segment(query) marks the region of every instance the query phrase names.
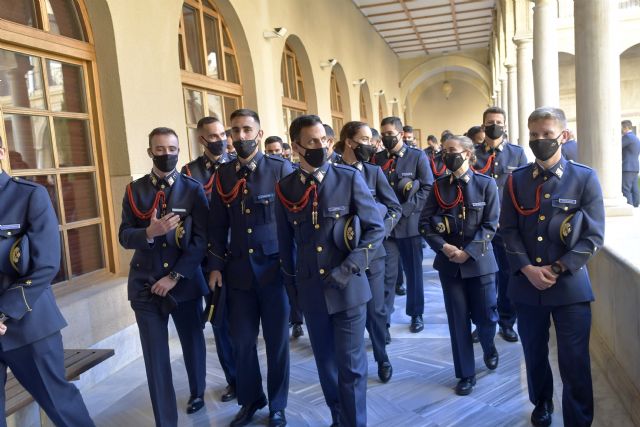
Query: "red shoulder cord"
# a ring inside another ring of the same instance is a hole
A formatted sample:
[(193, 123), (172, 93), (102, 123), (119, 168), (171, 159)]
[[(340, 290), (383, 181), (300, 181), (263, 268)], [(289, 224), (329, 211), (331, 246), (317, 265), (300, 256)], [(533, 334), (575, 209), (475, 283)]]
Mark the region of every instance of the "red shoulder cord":
[[(204, 190), (207, 195), (211, 194), (213, 187), (214, 177), (215, 173), (215, 171), (207, 182), (208, 183), (202, 184)], [(186, 175), (190, 177), (192, 176), (190, 169), (187, 164), (186, 166), (185, 164), (186, 171)]]
[(487, 161), (484, 167), (480, 169), (476, 169), (471, 166), (471, 168), (474, 172), (478, 172), (482, 174), (486, 174), (487, 172), (491, 167), (495, 158), (495, 153), (492, 153), (487, 160)]
[(520, 206), (516, 197), (513, 187), (513, 179), (511, 174), (508, 178), (508, 188), (512, 202), (517, 212), (521, 215), (525, 216), (529, 216), (539, 211), (540, 207), (540, 196), (542, 188), (543, 183), (537, 186), (536, 191), (536, 200), (535, 207), (531, 209), (525, 209)]
[(280, 184), (278, 182), (275, 188), (277, 196), (284, 206), (291, 212), (296, 213), (302, 211), (307, 205), (310, 199), (310, 196), (313, 191), (312, 218), (313, 225), (317, 224), (317, 217), (318, 199), (317, 186), (315, 183), (309, 186), (301, 198), (297, 201), (290, 201), (284, 196), (280, 188)]
[(384, 165), (382, 165), (382, 170), (386, 172), (388, 170), (393, 166), (395, 160), (396, 159), (392, 158), (386, 161)]
[(459, 185), (457, 187), (457, 194), (455, 200), (451, 203), (446, 203), (442, 198), (437, 183), (434, 183), (433, 187), (436, 200), (439, 206), (443, 209), (447, 210), (451, 209), (459, 204), (464, 203), (464, 199), (462, 191)]
[(220, 179), (219, 174), (215, 173), (212, 178), (215, 176), (216, 189), (222, 200), (224, 204), (229, 204), (237, 198), (240, 193), (241, 189), (244, 191), (246, 184), (246, 178), (239, 179), (229, 193), (224, 193), (221, 183)]
[(433, 172), (436, 177), (438, 177), (445, 173), (446, 169), (446, 165), (443, 164), (442, 168), (438, 172), (434, 159), (435, 155), (430, 155), (429, 158), (431, 165), (432, 172)]
[(131, 186), (131, 182), (127, 187), (127, 194), (130, 205), (135, 216), (140, 219), (145, 220), (150, 219), (154, 211), (158, 206), (161, 200), (162, 202), (162, 210), (166, 209), (165, 194), (163, 191), (157, 191), (152, 207), (146, 212), (140, 211), (135, 203)]

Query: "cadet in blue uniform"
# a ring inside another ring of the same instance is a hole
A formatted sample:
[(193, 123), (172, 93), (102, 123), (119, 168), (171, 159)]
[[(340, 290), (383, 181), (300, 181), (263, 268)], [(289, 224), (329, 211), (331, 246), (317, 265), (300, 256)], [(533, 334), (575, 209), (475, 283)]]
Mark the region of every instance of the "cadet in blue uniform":
[[(202, 325), (202, 297), (208, 293), (207, 285), (200, 266), (205, 254), (207, 239), (206, 230), (207, 200), (201, 185), (197, 181), (179, 173), (175, 169), (179, 151), (177, 134), (169, 128), (156, 128), (149, 135), (148, 156), (153, 159), (153, 167), (150, 173), (128, 185), (123, 201), (122, 220), (119, 232), (119, 241), (124, 248), (135, 250), (130, 266), (128, 285), (128, 297), (135, 314), (139, 330), (156, 426), (177, 426), (176, 397), (172, 382), (167, 328), (169, 313), (173, 319), (180, 341), (189, 382), (190, 396), (187, 409), (190, 413), (201, 406), (205, 388), (206, 364), (206, 351)], [(178, 240), (184, 234), (189, 235), (180, 244)]]
[(590, 302), (594, 300), (586, 263), (603, 244), (605, 218), (602, 194), (596, 173), (586, 166), (566, 161), (561, 155), (559, 145), (566, 137), (566, 119), (563, 111), (556, 108), (543, 107), (535, 110), (529, 117), (529, 144), (536, 158), (535, 162), (513, 172), (502, 200), (501, 227), (511, 268), (509, 296), (516, 306), (520, 331), (525, 358), (530, 401), (536, 406), (530, 419), (535, 426), (547, 426), (551, 424), (553, 380), (548, 358), (549, 321), (552, 317), (557, 336), (558, 362), (563, 383), (562, 407), (565, 426), (589, 426), (593, 418), (593, 398), (589, 352), (591, 317)]
[(434, 179), (436, 179), (444, 175), (449, 173), (444, 164), (442, 157), (443, 153), (441, 144), (438, 142), (437, 138), (433, 135), (429, 135), (427, 138), (428, 147), (424, 149), (424, 151), (429, 161), (432, 172)]
[(640, 164), (639, 160), (640, 152), (640, 139), (633, 133), (631, 121), (625, 119), (622, 123), (622, 192), (628, 203), (637, 208), (640, 204), (640, 191), (638, 185), (638, 173), (640, 169)]
[[(2, 386), (0, 424), (6, 426), (5, 415), (5, 386), (8, 367), (24, 388), (29, 392), (56, 426), (94, 426), (77, 388), (65, 380), (63, 344), (60, 330), (67, 325), (57, 305), (50, 285), (60, 268), (60, 237), (57, 218), (46, 190), (39, 185), (20, 178), (12, 178), (0, 168), (0, 257), (4, 258), (0, 265), (0, 382)], [(23, 261), (25, 268), (13, 270), (19, 256), (30, 257)], [(19, 247), (23, 241), (27, 248), (19, 254), (8, 249)], [(0, 162), (5, 156), (5, 148), (0, 137)], [(10, 264), (8, 269), (1, 268), (2, 264)]]
[[(380, 167), (367, 162), (375, 152), (375, 148), (371, 143), (372, 135), (371, 130), (366, 123), (356, 121), (345, 124), (340, 133), (340, 140), (336, 145), (343, 153), (340, 163), (352, 166), (361, 172), (369, 190), (384, 215), (385, 237), (388, 237), (402, 215), (402, 209), (394, 192), (385, 177)], [(383, 383), (388, 382), (393, 374), (392, 366), (386, 351), (386, 330), (387, 317), (385, 305), (384, 264), (385, 250), (381, 244), (378, 251), (372, 255), (366, 274), (371, 288), (372, 298), (367, 305), (367, 314), (366, 327), (372, 343), (374, 358), (378, 365), (378, 376)]]
[(571, 130), (567, 130), (568, 134), (568, 138), (561, 146), (561, 152), (563, 156), (566, 160), (571, 160), (575, 162), (579, 162), (578, 151), (578, 145), (574, 134)]
[[(231, 160), (226, 152), (227, 139), (223, 124), (220, 120), (214, 117), (204, 117), (198, 121), (197, 126), (198, 143), (203, 146), (204, 154), (183, 166), (181, 173), (186, 174), (201, 183), (208, 200), (212, 192), (215, 173), (221, 165)], [(233, 354), (233, 349), (230, 337), (228, 315), (226, 308), (226, 301), (222, 300), (218, 305), (217, 310), (223, 310), (219, 315), (221, 320), (219, 325), (212, 326), (218, 358), (227, 382), (227, 386), (221, 397), (221, 402), (227, 402), (235, 399), (236, 369)], [(196, 405), (192, 407), (191, 411), (195, 412), (197, 406), (199, 406), (205, 402), (197, 401)], [(206, 267), (206, 256), (204, 263)]]
[[(399, 260), (407, 278), (406, 314), (411, 317), (410, 331), (416, 333), (423, 330), (424, 294), (422, 261), (423, 257), (422, 242), (418, 228), (419, 217), (433, 182), (433, 175), (426, 156), (422, 150), (409, 147), (403, 143), (402, 121), (396, 117), (388, 117), (382, 120), (381, 127), (382, 140), (385, 150), (376, 154), (372, 160), (381, 167), (391, 185), (395, 189), (402, 206), (402, 217), (389, 238), (385, 240), (384, 246), (387, 253), (385, 269), (385, 290), (388, 325), (393, 307)], [(406, 178), (420, 188), (407, 200), (404, 189), (398, 187), (401, 181)]]
[(228, 287), (227, 294), (235, 359), (238, 369), (236, 378), (238, 403), (242, 406), (230, 426), (242, 426), (249, 423), (256, 411), (268, 404), (264, 394), (256, 345), (261, 323), (267, 357), (267, 389), (270, 414), (269, 425), (273, 427), (286, 425), (285, 410), (287, 403), (289, 380), (289, 350), (288, 337), (289, 305), (280, 269), (274, 207), (276, 182), (293, 171), (289, 162), (281, 158), (263, 155), (259, 150), (259, 143), (263, 133), (257, 113), (247, 109), (239, 109), (231, 114), (232, 133), (238, 158), (222, 166), (216, 174), (209, 215), (209, 286), (222, 286), (224, 272), (224, 286)]
[(336, 142), (335, 133), (332, 127), (327, 124), (323, 124), (327, 139), (328, 163), (335, 164), (339, 163), (340, 157), (341, 157), (339, 153), (335, 151), (335, 144)]
[[(527, 160), (524, 150), (519, 146), (511, 144), (506, 140), (505, 131), (506, 112), (498, 107), (491, 107), (484, 111), (482, 128), (485, 134), (485, 140), (483, 144), (477, 146), (475, 152), (477, 160), (474, 171), (490, 176), (496, 181), (498, 188), (498, 196), (502, 198), (506, 182), (512, 171), (527, 164)], [(503, 339), (509, 342), (518, 342), (518, 336), (514, 329), (516, 318), (515, 308), (508, 297), (507, 291), (509, 283), (509, 266), (500, 229), (498, 229), (492, 243), (499, 270), (496, 275), (497, 295), (499, 319), (499, 332)]]
[(486, 366), (492, 371), (498, 366), (498, 353), (494, 344), (495, 328), (498, 317), (496, 304), (495, 274), (497, 266), (490, 242), (495, 234), (497, 228), (500, 207), (495, 182), (492, 178), (474, 172), (469, 166), (475, 159), (473, 142), (465, 136), (455, 136), (444, 142), (443, 159), (447, 168), (453, 174), (437, 179), (420, 217), (420, 230), (428, 244), (436, 253), (434, 268), (438, 271), (442, 286), (450, 333), (456, 378), (461, 378), (456, 387), (456, 394), (468, 396), (475, 384), (475, 364), (470, 325), (471, 318), (477, 327)]
[[(299, 302), (304, 314), (325, 400), (331, 411), (334, 426), (366, 426), (367, 359), (364, 343), (366, 304), (371, 299), (371, 290), (365, 273), (384, 236), (383, 221), (375, 202), (360, 173), (350, 166), (332, 165), (327, 162), (326, 134), (318, 116), (303, 115), (295, 119), (289, 128), (293, 148), (300, 156), (300, 169), (280, 180), (276, 189), (280, 201), (276, 210), (281, 261), (285, 280), (294, 282), (297, 289)], [(333, 224), (356, 214), (361, 224), (361, 237), (358, 245), (350, 252), (339, 250), (333, 237)]]

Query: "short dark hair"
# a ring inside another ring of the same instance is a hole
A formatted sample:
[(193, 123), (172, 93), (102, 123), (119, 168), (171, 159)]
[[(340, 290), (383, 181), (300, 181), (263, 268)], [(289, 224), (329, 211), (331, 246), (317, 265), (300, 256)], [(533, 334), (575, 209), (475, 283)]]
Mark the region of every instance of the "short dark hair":
[(269, 137), (265, 139), (264, 143), (265, 147), (270, 144), (275, 143), (279, 143), (283, 150), (284, 150), (284, 144), (282, 139), (278, 136), (269, 136)]
[(483, 113), (483, 117), (482, 119), (483, 125), (488, 114), (501, 114), (505, 120), (506, 118), (506, 114), (505, 110), (501, 108), (496, 106), (494, 106), (487, 108)]
[(291, 148), (290, 144), (285, 142), (282, 143), (283, 150), (290, 150)]
[(232, 120), (237, 117), (252, 117), (255, 121), (256, 123), (260, 124), (260, 120), (258, 115), (255, 111), (248, 109), (238, 109), (231, 113), (230, 120)]
[(378, 130), (374, 128), (371, 128), (372, 136), (372, 140), (380, 140), (380, 134)]
[(434, 135), (430, 135), (427, 137), (427, 141), (438, 142), (437, 137)]
[(367, 123), (359, 121), (352, 121), (345, 124), (342, 128), (340, 134), (340, 140), (336, 144), (335, 149), (340, 152), (344, 152), (344, 147), (347, 139), (352, 139), (359, 130), (364, 127), (368, 127)]
[(406, 132), (413, 133), (413, 127), (409, 125), (405, 125), (404, 127), (403, 125), (403, 132)]
[(221, 123), (221, 122), (217, 117), (211, 116), (207, 116), (200, 119), (197, 124), (197, 129), (201, 129), (206, 125), (213, 123), (217, 123), (215, 122)]
[(226, 136), (228, 137), (232, 136), (232, 129), (230, 128), (228, 129), (226, 129), (225, 132)]
[(445, 131), (441, 136), (440, 142), (443, 143), (455, 135), (449, 131)]
[(391, 116), (389, 117), (385, 117), (381, 122), (381, 127), (382, 127), (386, 125), (393, 125), (399, 133), (403, 131), (403, 127), (402, 122), (400, 118), (395, 116)]
[(291, 124), (289, 128), (289, 134), (292, 142), (296, 142), (299, 141), (301, 130), (304, 128), (314, 126), (318, 124), (322, 124), (321, 118), (316, 115), (302, 115), (294, 119)]
[[(631, 120), (624, 120), (621, 122), (621, 126), (624, 128), (626, 128), (631, 129), (633, 125), (632, 124)], [(1, 138), (0, 141), (0, 147), (2, 146), (1, 142)]]
[(150, 132), (148, 136), (149, 143), (149, 147), (152, 147), (151, 142), (153, 137), (159, 135), (172, 135), (176, 137), (178, 140), (178, 136), (174, 130), (170, 128), (166, 127), (157, 127)]
[(329, 138), (335, 138), (335, 133), (332, 127), (327, 124), (323, 124), (323, 126), (325, 130), (326, 136)]
[(473, 139), (474, 136), (483, 131), (481, 126), (474, 126), (470, 128), (469, 129), (465, 136), (469, 137), (467, 138)]

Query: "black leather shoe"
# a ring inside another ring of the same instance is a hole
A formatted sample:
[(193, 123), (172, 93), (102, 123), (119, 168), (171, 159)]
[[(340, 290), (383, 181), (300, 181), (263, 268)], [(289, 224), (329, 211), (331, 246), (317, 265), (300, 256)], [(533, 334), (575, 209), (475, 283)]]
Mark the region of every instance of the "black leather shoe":
[(253, 403), (249, 405), (242, 406), (240, 410), (236, 415), (232, 421), (229, 427), (238, 427), (247, 425), (251, 420), (256, 412), (261, 409), (267, 405), (267, 401), (265, 395), (261, 398)]
[(517, 342), (519, 339), (517, 334), (512, 327), (500, 327), (499, 329), (499, 333), (505, 341), (510, 342)]
[(204, 407), (204, 401), (202, 397), (203, 396), (197, 397), (195, 397), (191, 396), (188, 402), (187, 408), (186, 410), (187, 414), (192, 414), (198, 411)]
[(480, 340), (479, 337), (477, 329), (474, 329), (472, 332), (472, 342), (475, 343), (479, 343)]
[(228, 385), (225, 390), (223, 395), (222, 393), (221, 397), (221, 401), (224, 402), (228, 402), (233, 400), (236, 399), (236, 393), (235, 386), (233, 385)]
[(391, 340), (391, 337), (389, 327), (386, 328), (385, 337), (385, 343), (386, 345), (390, 344)]
[(293, 323), (292, 333), (292, 337), (294, 338), (298, 338), (304, 335), (304, 331), (301, 324), (297, 323), (295, 323), (294, 325)]
[(397, 296), (402, 296), (406, 295), (406, 289), (403, 283), (399, 285), (396, 285), (395, 292)]
[(484, 354), (484, 360), (486, 367), (490, 370), (495, 370), (498, 366), (499, 359), (499, 355), (496, 348), (494, 346), (493, 350), (490, 351)]
[(531, 421), (534, 426), (539, 427), (546, 427), (552, 424), (552, 415), (554, 408), (552, 400), (544, 400), (539, 402), (535, 407), (531, 415)]
[(287, 425), (287, 421), (285, 415), (285, 410), (280, 410), (276, 411), (270, 411), (268, 427), (283, 427)]
[(381, 382), (383, 383), (387, 383), (391, 378), (393, 373), (393, 369), (391, 364), (387, 361), (388, 362), (379, 362), (378, 365), (378, 376)]
[(468, 395), (472, 392), (473, 388), (476, 384), (476, 379), (474, 375), (470, 377), (462, 378), (456, 386), (455, 391), (457, 395), (464, 396)]
[(413, 333), (417, 333), (423, 330), (424, 329), (424, 325), (422, 315), (418, 315), (416, 316), (412, 316), (410, 331)]

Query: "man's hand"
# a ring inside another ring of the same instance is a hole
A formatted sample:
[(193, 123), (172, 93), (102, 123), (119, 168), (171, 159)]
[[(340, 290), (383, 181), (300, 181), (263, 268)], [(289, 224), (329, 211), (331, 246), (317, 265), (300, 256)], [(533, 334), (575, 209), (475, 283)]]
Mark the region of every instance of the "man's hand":
[(455, 252), (459, 250), (458, 248), (448, 243), (445, 243), (442, 248), (442, 252), (443, 252), (447, 258), (451, 259), (451, 258), (455, 253)]
[(535, 287), (539, 290), (545, 290), (553, 286), (556, 282), (557, 275), (551, 270), (550, 266), (544, 266), (540, 267), (531, 265), (527, 265), (521, 269), (522, 273), (524, 274), (534, 287)]
[(164, 235), (178, 226), (180, 220), (180, 216), (174, 213), (170, 213), (165, 215), (159, 219), (156, 218), (157, 213), (157, 209), (154, 209), (150, 219), (150, 225), (146, 229), (146, 235), (148, 239), (152, 239), (156, 237)]
[(151, 288), (151, 292), (160, 296), (165, 297), (169, 291), (175, 287), (178, 281), (172, 279), (167, 275), (162, 278), (155, 283)]
[(220, 271), (218, 270), (212, 270), (209, 275), (209, 279), (208, 283), (210, 290), (214, 291), (216, 286), (221, 287), (222, 287), (222, 276)]
[(465, 263), (469, 258), (469, 254), (467, 253), (463, 250), (456, 250), (452, 257), (448, 258), (453, 262), (456, 263), (461, 264)]
[(5, 334), (7, 330), (7, 326), (3, 323), (0, 323), (0, 336), (6, 335)]

